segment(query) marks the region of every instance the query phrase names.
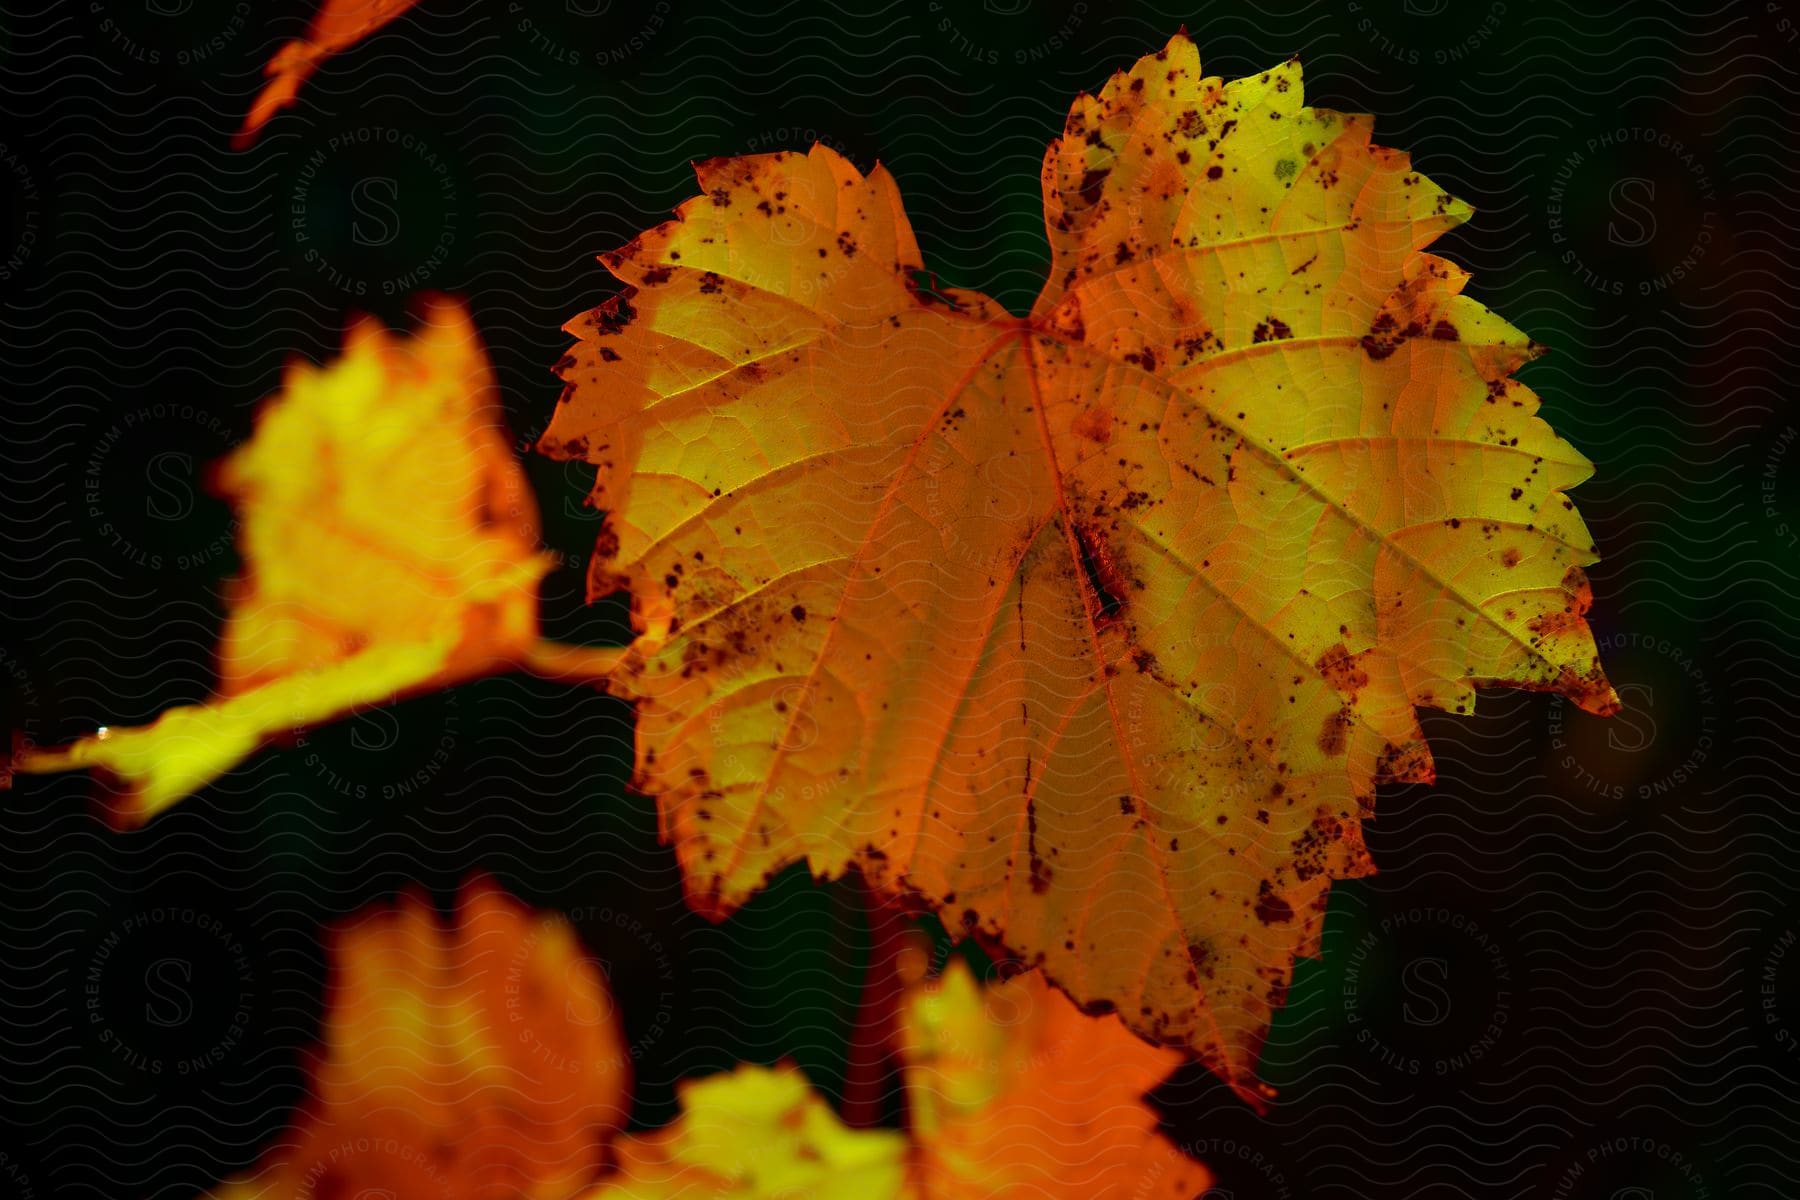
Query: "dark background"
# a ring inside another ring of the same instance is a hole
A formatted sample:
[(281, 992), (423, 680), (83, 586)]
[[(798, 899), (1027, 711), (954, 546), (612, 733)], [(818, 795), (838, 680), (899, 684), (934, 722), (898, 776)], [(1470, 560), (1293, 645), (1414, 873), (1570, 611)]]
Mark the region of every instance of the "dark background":
[[(1135, 4), (1111, 0), (862, 0), (814, 8), (797, 0), (433, 0), (327, 65), (246, 154), (227, 147), (272, 51), (304, 28), (311, 6), (216, 0), (0, 0), (0, 178), (11, 198), (0, 264), (5, 515), (0, 534), (5, 724), (47, 744), (204, 697), (231, 551), (231, 512), (204, 492), (204, 465), (241, 440), (288, 359), (332, 356), (352, 311), (403, 322), (409, 293), (429, 286), (466, 296), (490, 345), (522, 455), (553, 408), (562, 323), (612, 290), (594, 261), (693, 193), (691, 160), (821, 142), (896, 174), (927, 261), (943, 280), (1028, 307), (1045, 265), (1037, 169), (1072, 97), (1188, 26), (1209, 72), (1234, 78), (1299, 54), (1311, 103), (1377, 114), (1377, 134), (1478, 212), (1434, 248), (1475, 271), (1472, 293), (1554, 350), (1523, 372), (1553, 425), (1598, 465), (1575, 497), (1601, 544), (1593, 625), (1627, 712), (1604, 723), (1546, 696), (1493, 692), (1471, 720), (1431, 716), (1439, 782), (1384, 792), (1369, 838), (1381, 874), (1334, 890), (1322, 961), (1303, 963), (1262, 1065), (1281, 1098), (1259, 1119), (1201, 1071), (1182, 1071), (1156, 1095), (1171, 1135), (1215, 1168), (1224, 1197), (1571, 1197), (1634, 1200), (1800, 1195), (1800, 800), (1795, 793), (1796, 554), (1800, 485), (1787, 281), (1798, 259), (1792, 182), (1800, 4), (1531, 4), (1518, 0)], [(300, 1053), (317, 1039), (324, 977), (322, 926), (412, 885), (444, 904), (478, 870), (533, 904), (567, 910), (610, 975), (638, 1061), (638, 1124), (670, 1120), (677, 1077), (790, 1056), (829, 1094), (839, 1090), (868, 935), (855, 891), (793, 871), (724, 926), (688, 914), (649, 802), (626, 792), (630, 712), (588, 690), (504, 677), (337, 723), (251, 763), (136, 834), (107, 831), (85, 778), (24, 779), (0, 800), (1, 1197), (187, 1195), (252, 1162), (303, 1093)], [(565, 561), (546, 587), (552, 634), (606, 644), (627, 635), (617, 607), (582, 608), (579, 572), (597, 525), (580, 503), (588, 470), (530, 459), (552, 546)]]

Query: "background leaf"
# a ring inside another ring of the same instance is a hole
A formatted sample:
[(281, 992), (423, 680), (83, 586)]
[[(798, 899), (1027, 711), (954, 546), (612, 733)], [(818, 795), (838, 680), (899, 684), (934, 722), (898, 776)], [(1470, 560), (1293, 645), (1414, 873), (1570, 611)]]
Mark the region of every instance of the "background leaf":
[(262, 742), (407, 693), (432, 690), (524, 661), (537, 641), (536, 586), (548, 563), (536, 553), (537, 505), (494, 420), (494, 397), (486, 355), (464, 310), (451, 301), (436, 301), (415, 337), (398, 340), (368, 320), (351, 330), (344, 357), (322, 372), (298, 363), (260, 419), (255, 437), (221, 466), (221, 488), (238, 505), (247, 573), (233, 585), (219, 653), (220, 697), (207, 705), (170, 709), (145, 729), (103, 729), (62, 750), (26, 750), (18, 768), (38, 772), (95, 766), (118, 778), (124, 793), (111, 804), (120, 825), (138, 825), (236, 765)]

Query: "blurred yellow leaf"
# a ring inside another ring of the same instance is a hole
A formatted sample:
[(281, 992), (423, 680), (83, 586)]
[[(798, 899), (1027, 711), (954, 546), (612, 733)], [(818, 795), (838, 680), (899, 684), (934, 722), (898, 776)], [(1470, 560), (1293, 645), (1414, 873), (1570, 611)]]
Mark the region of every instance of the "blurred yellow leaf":
[(879, 1200), (906, 1195), (906, 1140), (896, 1131), (847, 1129), (796, 1068), (739, 1067), (734, 1071), (681, 1086), (683, 1115), (676, 1123), (651, 1135), (623, 1138), (612, 1148), (616, 1164), (603, 1185), (588, 1195), (587, 1200), (726, 1200), (786, 1197), (820, 1200)]
[(1042, 169), (1050, 274), (1029, 317), (1013, 317), (983, 295), (929, 284), (893, 178), (879, 165), (867, 177), (827, 148), (701, 163), (701, 195), (604, 261), (627, 290), (567, 327), (579, 340), (560, 367), (569, 387), (540, 448), (599, 466), (594, 502), (609, 513), (590, 576), (596, 595), (628, 587), (639, 636), (610, 686), (636, 702), (638, 785), (657, 796), (697, 908), (726, 914), (785, 864), (803, 857), (825, 876), (849, 868), (926, 897), (960, 927), (1003, 942), (1086, 1004), (1114, 1006), (1141, 1035), (1190, 1047), (1254, 1104), (1256, 1059), (1298, 956), (1316, 953), (1330, 881), (1371, 871), (1360, 828), (1380, 782), (1432, 777), (1415, 707), (1470, 711), (1478, 684), (1556, 690), (1596, 713), (1616, 708), (1584, 619), (1593, 542), (1565, 494), (1592, 466), (1537, 418), (1538, 398), (1509, 376), (1539, 347), (1462, 292), (1466, 273), (1422, 248), (1470, 214), (1394, 152), (1370, 144), (1371, 119), (1305, 107), (1297, 62), (1230, 83), (1202, 75), (1195, 45), (1181, 35), (1074, 106)]
[(625, 1119), (631, 1065), (606, 987), (564, 919), (531, 915), (488, 883), (466, 886), (455, 922), (446, 930), (423, 899), (409, 896), (346, 920), (331, 938), (333, 985), (310, 1100), (256, 1169), (219, 1187), (220, 1200), (380, 1194), (466, 1200), (566, 1200), (594, 1185), (587, 1200), (686, 1200), (775, 1197), (851, 1200), (1011, 1197), (1038, 1200), (1186, 1200), (1208, 1186), (1209, 1174), (1161, 1135), (1143, 1098), (1183, 1057), (1178, 1051), (1148, 1046), (1112, 1017), (1086, 1017), (1036, 972), (982, 988), (959, 960), (940, 980), (910, 984), (903, 1000), (898, 1043), (909, 1132), (847, 1128), (797, 1069), (750, 1066), (681, 1085), (683, 1116), (660, 1131), (613, 1140)]
[(548, 561), (534, 551), (537, 532), (534, 498), (497, 425), (492, 379), (476, 329), (459, 304), (437, 300), (411, 338), (396, 337), (369, 320), (350, 330), (343, 357), (324, 369), (296, 363), (278, 397), (260, 414), (254, 439), (223, 464), (219, 483), (237, 507), (246, 574), (233, 588), (219, 656), (219, 698), (204, 705), (171, 709), (146, 728), (105, 729), (62, 750), (26, 750), (15, 765), (27, 773), (101, 766), (125, 785), (114, 811), (121, 824), (137, 824), (230, 769), (265, 740), (351, 710), (511, 666), (538, 653), (536, 587)]
[(1208, 1187), (1209, 1173), (1157, 1133), (1155, 1116), (1141, 1099), (1183, 1056), (1146, 1045), (1111, 1017), (1087, 1018), (1036, 972), (982, 989), (959, 961), (942, 980), (915, 986), (904, 1002), (901, 1051), (909, 1133), (846, 1129), (795, 1068), (744, 1067), (682, 1087), (683, 1117), (654, 1135), (624, 1138), (613, 1147), (617, 1165), (588, 1200), (735, 1200), (739, 1198), (808, 1197), (814, 1200), (978, 1200), (1005, 1197), (1021, 1200), (1188, 1200)]

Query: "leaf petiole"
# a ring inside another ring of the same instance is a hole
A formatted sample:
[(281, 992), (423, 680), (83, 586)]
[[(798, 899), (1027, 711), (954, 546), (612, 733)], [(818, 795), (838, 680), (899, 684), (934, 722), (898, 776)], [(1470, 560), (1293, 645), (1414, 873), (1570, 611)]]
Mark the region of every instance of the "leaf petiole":
[(531, 673), (547, 679), (604, 681), (616, 673), (627, 652), (628, 647), (596, 647), (573, 645), (540, 638), (528, 646), (519, 662), (520, 666)]

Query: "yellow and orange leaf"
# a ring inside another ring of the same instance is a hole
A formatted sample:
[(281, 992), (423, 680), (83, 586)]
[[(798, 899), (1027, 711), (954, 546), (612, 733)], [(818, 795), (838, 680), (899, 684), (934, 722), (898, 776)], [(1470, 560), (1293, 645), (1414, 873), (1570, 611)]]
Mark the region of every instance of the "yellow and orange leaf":
[(909, 1133), (846, 1129), (795, 1068), (746, 1067), (683, 1087), (683, 1118), (656, 1134), (623, 1139), (614, 1146), (616, 1167), (588, 1200), (747, 1200), (752, 1197), (803, 1196), (819, 1200), (1114, 1200), (1188, 1200), (1209, 1186), (1209, 1173), (1157, 1132), (1155, 1116), (1141, 1098), (1182, 1059), (1177, 1052), (1148, 1046), (1111, 1017), (1089, 1018), (1035, 972), (982, 989), (959, 961), (939, 982), (914, 985), (903, 1003), (901, 1056)]
[(1157, 1132), (1155, 1115), (1142, 1100), (1183, 1058), (1177, 1051), (1150, 1046), (1127, 1029), (1116, 1015), (1086, 1016), (1036, 971), (982, 989), (959, 961), (938, 982), (914, 987), (904, 1002), (901, 1032), (913, 1165), (920, 1197), (1036, 1197), (1075, 1200), (1185, 1200), (1207, 1190), (1208, 1173)]
[(254, 438), (222, 466), (220, 484), (237, 506), (246, 576), (234, 587), (221, 643), (218, 698), (206, 704), (171, 709), (146, 728), (103, 730), (66, 748), (23, 752), (15, 766), (26, 773), (101, 766), (125, 785), (113, 811), (121, 824), (136, 825), (230, 769), (265, 740), (352, 710), (500, 669), (532, 656), (538, 643), (536, 587), (548, 561), (536, 552), (536, 503), (496, 423), (492, 379), (476, 329), (459, 304), (432, 303), (414, 337), (398, 338), (368, 320), (349, 331), (344, 356), (327, 368), (293, 365), (282, 393), (261, 413)]
[(270, 80), (259, 94), (232, 144), (242, 150), (252, 144), (259, 131), (280, 109), (294, 102), (300, 87), (324, 58), (365, 38), (412, 7), (418, 0), (325, 0), (313, 20), (305, 39), (287, 42), (264, 68)]
[(453, 927), (443, 929), (428, 904), (416, 896), (356, 918), (339, 930), (332, 951), (336, 980), (310, 1105), (252, 1173), (221, 1186), (220, 1200), (290, 1200), (330, 1196), (454, 1197), (458, 1200), (565, 1200), (585, 1186), (600, 1166), (604, 1144), (624, 1122), (630, 1082), (629, 1060), (606, 987), (563, 919), (532, 915), (489, 884), (466, 886)]
[(624, 1120), (630, 1064), (605, 986), (561, 918), (531, 915), (487, 883), (467, 886), (450, 929), (416, 896), (353, 919), (336, 932), (331, 949), (334, 985), (310, 1102), (257, 1168), (217, 1189), (219, 1200), (291, 1200), (326, 1195), (442, 1196), (450, 1200), (574, 1200), (688, 1200), (786, 1196), (850, 1200), (1008, 1197), (1038, 1200), (1184, 1200), (1207, 1187), (1209, 1174), (1161, 1135), (1142, 1095), (1182, 1059), (1179, 1052), (1148, 1046), (1111, 1017), (1089, 1018), (1035, 972), (982, 989), (960, 961), (940, 980), (908, 987), (898, 1037), (909, 1132), (846, 1128), (796, 1068), (748, 1067), (682, 1085), (683, 1117), (657, 1132), (613, 1140)]
[(1431, 778), (1416, 707), (1469, 711), (1478, 685), (1556, 690), (1596, 713), (1616, 708), (1585, 621), (1592, 540), (1565, 494), (1592, 466), (1537, 418), (1538, 397), (1510, 376), (1539, 347), (1462, 292), (1466, 273), (1422, 249), (1471, 212), (1370, 138), (1370, 118), (1304, 107), (1297, 63), (1229, 83), (1202, 76), (1196, 47), (1183, 34), (1075, 105), (1042, 167), (1051, 274), (1029, 317), (1014, 317), (980, 294), (921, 286), (922, 259), (888, 172), (861, 173), (828, 148), (702, 163), (702, 195), (604, 261), (627, 291), (567, 327), (579, 340), (560, 368), (569, 386), (540, 448), (599, 466), (593, 502), (609, 514), (591, 574), (594, 594), (629, 588), (638, 636), (610, 686), (637, 703), (637, 782), (656, 797), (697, 907), (729, 913), (784, 864), (805, 857), (821, 876), (849, 868), (926, 897), (956, 926), (1002, 941), (1090, 1008), (1114, 1007), (1138, 1034), (1191, 1048), (1254, 1104), (1258, 1053), (1298, 956), (1316, 953), (1329, 882), (1371, 870), (1360, 829), (1380, 781)]
[(848, 1129), (795, 1067), (767, 1068), (743, 1064), (733, 1071), (680, 1085), (683, 1117), (656, 1133), (620, 1139), (613, 1147), (614, 1168), (584, 1200), (749, 1200), (753, 1198), (806, 1197), (810, 1200), (894, 1200), (907, 1194), (906, 1140), (897, 1131)]

